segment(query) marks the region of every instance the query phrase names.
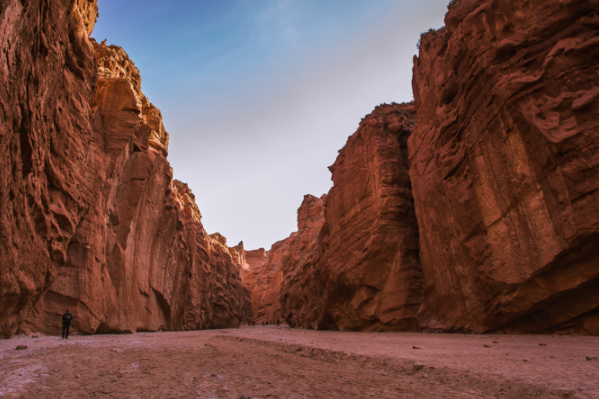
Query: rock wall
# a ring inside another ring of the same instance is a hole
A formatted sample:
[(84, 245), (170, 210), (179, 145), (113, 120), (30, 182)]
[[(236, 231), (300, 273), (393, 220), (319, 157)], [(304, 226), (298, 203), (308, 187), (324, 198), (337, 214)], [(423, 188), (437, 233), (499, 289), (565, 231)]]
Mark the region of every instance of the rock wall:
[(159, 112), (142, 93), (139, 72), (123, 50), (116, 46), (100, 45), (88, 39), (97, 15), (97, 3), (89, 0), (34, 2), (7, 1), (0, 5), (2, 67), (4, 72), (0, 77), (0, 128), (2, 133), (0, 183), (0, 336), (10, 336), (18, 330), (56, 332), (60, 327), (60, 316), (67, 307), (74, 310), (74, 327), (84, 333), (177, 330), (236, 326), (251, 315), (248, 290), (241, 284), (238, 267), (228, 247), (206, 233), (200, 221), (201, 217), (188, 186), (172, 180), (172, 171), (167, 160), (168, 138)]
[[(595, 0), (551, 0), (540, 2), (520, 2), (504, 0), (453, 0), (446, 18), (446, 27), (422, 36), (414, 67), (415, 107), (379, 107), (350, 139), (332, 167), (334, 185), (325, 201), (324, 221), (317, 238), (302, 255), (301, 263), (284, 263), (280, 298), (282, 313), (290, 325), (311, 328), (366, 330), (409, 329), (482, 332), (599, 334), (599, 90), (599, 2)], [(297, 248), (285, 245), (282, 260)]]
[(290, 325), (308, 328), (352, 330), (403, 330), (416, 328), (416, 315), (422, 299), (422, 285), (418, 254), (418, 231), (408, 175), (409, 166), (406, 142), (412, 131), (414, 122), (414, 106), (408, 105), (381, 105), (362, 121), (359, 128), (340, 152), (335, 164), (330, 168), (334, 185), (324, 200), (324, 219), (312, 229), (313, 239), (299, 244), (287, 245), (287, 252), (298, 252), (297, 262), (285, 262), (281, 299), (283, 315)]
[(102, 160), (92, 155), (101, 152), (100, 139), (92, 127), (93, 115), (91, 104), (97, 81), (93, 49), (87, 38), (93, 27), (97, 13), (96, 5), (87, 6), (86, 2), (33, 0), (26, 2), (15, 0), (0, 2), (0, 108), (0, 250), (0, 336), (11, 336), (43, 293), (54, 281), (60, 268), (67, 260), (69, 244), (78, 225), (95, 199), (97, 179), (93, 171), (102, 168)]
[[(307, 259), (316, 252), (314, 248), (318, 243), (317, 239), (324, 220), (323, 215), (324, 197), (318, 198), (307, 194), (298, 210), (298, 231), (293, 233), (287, 238), (272, 245), (271, 249), (267, 252), (262, 249), (247, 252), (246, 259), (250, 267), (247, 273), (241, 277), (251, 293), (251, 299), (255, 323), (267, 322), (273, 325), (277, 320), (284, 322), (284, 317), (282, 312), (281, 289), (284, 277), (293, 278), (290, 274), (309, 265)], [(303, 295), (292, 294), (293, 300), (304, 301)], [(300, 272), (294, 275), (300, 277), (304, 274)]]
[(410, 140), (411, 177), (420, 232), (421, 260), (425, 285), (425, 297), (418, 319), (423, 327), (446, 330), (525, 332), (539, 333), (566, 332), (599, 334), (599, 156), (599, 2), (595, 0), (546, 0), (542, 1), (458, 0), (451, 3), (445, 28), (422, 36), (419, 56), (415, 59), (413, 85), (417, 115), (416, 129)]
[(324, 214), (326, 194), (319, 198), (311, 195), (306, 195), (298, 211), (298, 231), (293, 233), (286, 239), (274, 245), (269, 253), (272, 265), (278, 265), (278, 275), (276, 281), (280, 288), (278, 296), (278, 311), (288, 324), (293, 327), (303, 326), (315, 319), (318, 314), (318, 301), (322, 293), (322, 280), (317, 261), (319, 252), (319, 238), (325, 222)]

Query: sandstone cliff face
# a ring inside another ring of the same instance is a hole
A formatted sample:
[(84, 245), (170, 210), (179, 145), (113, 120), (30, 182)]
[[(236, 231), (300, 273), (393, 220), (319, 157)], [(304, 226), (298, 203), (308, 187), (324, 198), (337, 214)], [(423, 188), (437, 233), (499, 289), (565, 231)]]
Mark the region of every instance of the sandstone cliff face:
[(348, 141), (331, 169), (334, 186), (325, 198), (323, 224), (316, 229), (314, 240), (303, 245), (298, 264), (285, 263), (286, 274), (281, 293), (284, 317), (290, 325), (309, 328), (353, 330), (403, 330), (416, 328), (416, 315), (422, 299), (422, 285), (418, 254), (418, 232), (408, 174), (409, 167), (406, 143), (412, 131), (414, 122), (414, 106), (408, 105), (381, 105), (362, 121), (358, 130)]
[(420, 230), (421, 259), (425, 285), (425, 296), (419, 319), (423, 327), (447, 330), (526, 332), (562, 332), (599, 333), (599, 139), (599, 36), (599, 2), (595, 0), (550, 0), (538, 1), (458, 0), (450, 5), (445, 28), (422, 36), (419, 58), (415, 59), (413, 86), (417, 111), (417, 125), (409, 143), (412, 167), (410, 172)]
[(237, 266), (228, 247), (204, 231), (193, 195), (187, 186), (172, 179), (172, 171), (167, 160), (168, 138), (159, 112), (142, 93), (139, 72), (123, 50), (116, 46), (107, 47), (87, 40), (98, 12), (94, 1), (29, 2), (24, 8), (19, 2), (10, 2), (2, 10), (3, 32), (8, 35), (4, 52), (10, 54), (1, 82), (2, 100), (15, 98), (14, 102), (3, 104), (2, 125), (2, 152), (11, 156), (2, 159), (2, 207), (0, 255), (2, 259), (0, 290), (0, 333), (7, 337), (18, 329), (54, 332), (59, 328), (60, 315), (66, 307), (74, 310), (74, 327), (84, 333), (174, 330), (237, 326), (242, 320), (250, 317), (249, 293), (241, 283)]
[(51, 1), (34, 0), (26, 2), (15, 0), (0, 3), (0, 115), (0, 303), (0, 336), (11, 336), (42, 294), (54, 281), (60, 268), (67, 261), (69, 245), (78, 225), (95, 199), (95, 189), (99, 180), (93, 171), (102, 168), (102, 160), (92, 155), (102, 152), (101, 139), (92, 129), (93, 113), (90, 106), (97, 80), (94, 62), (94, 51), (87, 38), (93, 27), (97, 13), (97, 6), (84, 1)]
[[(262, 249), (245, 252), (245, 261), (247, 265), (247, 271), (242, 274), (242, 280), (251, 292), (251, 299), (253, 311), (253, 320), (257, 323), (267, 322), (273, 325), (277, 320), (284, 322), (281, 310), (281, 287), (284, 277), (289, 276), (306, 264), (306, 257), (311, 256), (316, 252), (314, 248), (317, 243), (317, 238), (323, 223), (323, 198), (318, 198), (310, 195), (306, 195), (303, 202), (298, 211), (298, 232), (293, 233), (286, 239), (273, 244), (269, 252)], [(304, 298), (297, 296), (298, 301)]]
[[(291, 327), (303, 326), (308, 320), (312, 321), (317, 317), (318, 311), (317, 303), (322, 292), (322, 283), (320, 271), (317, 266), (319, 242), (319, 238), (324, 222), (324, 208), (326, 200), (326, 194), (319, 198), (311, 195), (306, 195), (298, 211), (298, 231), (293, 233), (286, 239), (275, 244), (269, 252), (269, 262), (266, 266), (272, 269), (276, 268), (276, 274), (273, 279), (276, 283), (270, 287), (278, 286), (280, 291), (278, 295), (278, 302), (273, 307)], [(259, 312), (259, 303), (258, 309), (254, 309), (254, 313)]]

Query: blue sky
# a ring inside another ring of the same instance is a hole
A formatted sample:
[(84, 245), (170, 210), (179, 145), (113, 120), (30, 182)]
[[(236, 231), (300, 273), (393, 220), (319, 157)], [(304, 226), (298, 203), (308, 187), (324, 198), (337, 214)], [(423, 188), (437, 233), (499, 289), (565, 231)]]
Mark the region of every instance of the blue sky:
[(328, 169), (362, 117), (380, 103), (411, 101), (411, 68), (420, 32), (441, 27), (449, 0), (241, 0), (126, 0), (99, 0), (100, 15), (92, 37), (124, 47), (141, 72), (143, 91), (162, 112), (166, 128), (170, 135), (169, 158), (176, 178), (190, 184), (203, 216), (203, 223), (209, 233), (219, 232), (227, 237), (229, 246), (244, 240), (246, 249), (267, 248), (296, 230), (296, 212), (305, 194), (322, 195), (332, 186)]

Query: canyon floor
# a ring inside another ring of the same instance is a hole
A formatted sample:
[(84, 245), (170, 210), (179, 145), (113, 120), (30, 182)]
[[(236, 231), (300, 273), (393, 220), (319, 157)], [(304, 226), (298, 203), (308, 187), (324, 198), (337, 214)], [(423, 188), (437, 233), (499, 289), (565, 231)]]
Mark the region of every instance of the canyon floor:
[[(67, 341), (54, 336), (22, 337), (0, 341), (0, 397), (39, 398), (76, 398), (99, 397), (138, 398), (478, 398), (496, 397), (507, 398), (599, 398), (599, 360), (587, 360), (587, 356), (599, 356), (599, 338), (572, 336), (525, 336), (404, 333), (363, 333), (318, 331), (270, 327), (244, 327), (239, 329), (186, 332), (141, 333), (130, 335), (71, 336)], [(20, 345), (28, 346), (26, 350), (15, 350)]]

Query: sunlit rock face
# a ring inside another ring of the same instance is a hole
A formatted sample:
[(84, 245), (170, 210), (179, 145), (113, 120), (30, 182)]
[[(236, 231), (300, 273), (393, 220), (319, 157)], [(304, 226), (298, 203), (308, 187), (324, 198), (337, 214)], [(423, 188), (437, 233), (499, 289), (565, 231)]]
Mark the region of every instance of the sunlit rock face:
[(419, 56), (415, 60), (413, 84), (417, 117), (416, 128), (409, 142), (411, 166), (410, 172), (420, 233), (421, 260), (425, 285), (425, 296), (419, 319), (423, 328), (476, 331), (599, 333), (599, 60), (599, 2), (595, 0), (551, 0), (537, 1), (459, 0), (450, 4), (445, 28), (422, 36)]
[[(324, 197), (318, 198), (307, 194), (298, 211), (298, 231), (293, 233), (287, 238), (272, 245), (271, 249), (267, 252), (262, 249), (255, 251), (248, 251), (246, 258), (249, 268), (248, 272), (242, 277), (244, 283), (250, 290), (254, 321), (258, 323), (266, 322), (270, 324), (285, 321), (281, 309), (281, 287), (284, 278), (290, 279), (293, 275), (302, 278), (308, 258), (313, 257), (316, 252), (318, 235), (324, 221), (323, 214)], [(293, 301), (298, 301), (298, 306), (312, 306), (303, 298), (307, 293), (295, 292), (290, 295)]]
[(293, 261), (284, 261), (285, 276), (282, 287), (281, 298), (283, 316), (290, 325), (308, 328), (352, 330), (407, 330), (416, 328), (416, 317), (422, 298), (422, 284), (418, 250), (418, 232), (410, 186), (407, 141), (414, 127), (414, 108), (412, 104), (400, 105), (381, 105), (362, 121), (359, 128), (340, 152), (335, 164), (330, 168), (334, 185), (324, 200), (322, 218), (314, 217), (312, 225), (302, 225), (302, 214), (317, 215), (316, 208), (307, 206), (305, 200), (299, 212), (299, 232), (308, 231), (310, 239), (301, 244)]
[(192, 193), (186, 185), (173, 180), (170, 166), (167, 160), (168, 138), (159, 112), (142, 93), (139, 71), (120, 47), (101, 45), (87, 39), (97, 15), (97, 4), (92, 1), (4, 2), (1, 7), (3, 66), (5, 73), (0, 75), (1, 98), (12, 100), (3, 104), (0, 120), (2, 132), (1, 156), (0, 247), (0, 335), (9, 337), (19, 329), (52, 332), (59, 332), (61, 315), (67, 307), (75, 313), (74, 327), (83, 333), (181, 330), (237, 326), (251, 315), (248, 290), (240, 283), (239, 270), (225, 241), (206, 234)]
[(96, 191), (101, 179), (96, 172), (104, 169), (104, 158), (93, 154), (102, 154), (101, 137), (93, 128), (94, 114), (91, 107), (97, 80), (93, 48), (88, 39), (97, 15), (97, 4), (84, 1), (9, 1), (0, 2), (0, 103), (0, 284), (0, 335), (5, 337), (13, 334), (24, 319), (32, 314), (33, 305), (56, 278), (60, 268), (68, 261), (71, 243), (77, 228), (98, 196)]

